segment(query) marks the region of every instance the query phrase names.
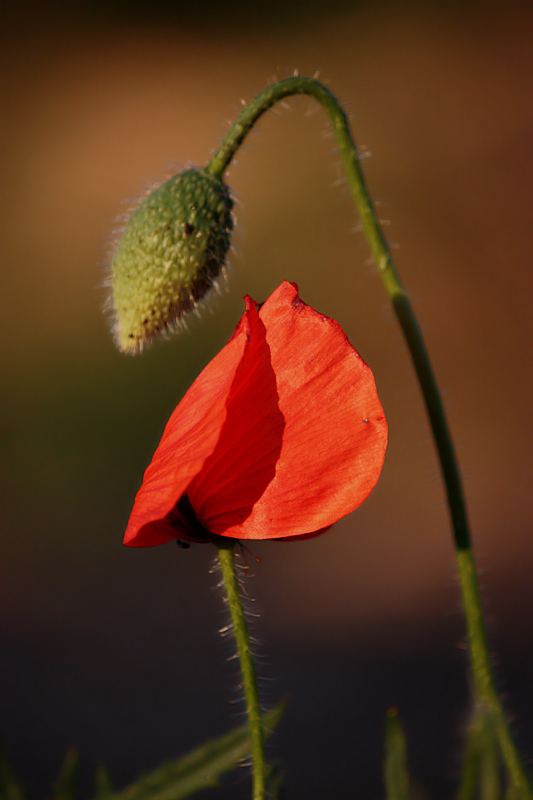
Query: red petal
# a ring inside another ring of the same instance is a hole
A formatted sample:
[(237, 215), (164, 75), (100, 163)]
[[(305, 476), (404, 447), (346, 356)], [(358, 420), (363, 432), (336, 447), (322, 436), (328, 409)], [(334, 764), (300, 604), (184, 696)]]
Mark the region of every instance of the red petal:
[(234, 379), (226, 404), (226, 417), (214, 450), (189, 486), (187, 493), (197, 516), (204, 527), (212, 533), (226, 535), (227, 528), (236, 529), (231, 535), (238, 537), (241, 525), (253, 512), (255, 506), (274, 477), (282, 446), (285, 423), (283, 415), (280, 411), (276, 376), (271, 364), (271, 353), (267, 341), (267, 330), (252, 301), (247, 297), (247, 306), (244, 317), (250, 336)]
[(249, 331), (244, 315), (231, 340), (207, 366), (192, 385), (169, 419), (161, 441), (151, 462), (145, 473), (142, 486), (137, 494), (123, 542), (132, 546), (152, 546), (177, 538), (196, 540), (186, 529), (173, 528), (165, 519), (170, 514), (195, 475), (199, 473), (204, 463), (215, 448), (226, 416), (226, 403), (233, 381), (249, 339)]
[(250, 346), (243, 355), (227, 407), (227, 416), (215, 451), (193, 482), (189, 494), (197, 515), (210, 532), (242, 539), (278, 538), (312, 533), (329, 526), (362, 503), (376, 483), (382, 467), (387, 441), (387, 427), (371, 371), (351, 345), (336, 322), (316, 312), (299, 298), (296, 287), (285, 282), (271, 296), (256, 315), (248, 309), (251, 334)]
[[(387, 428), (371, 372), (348, 341), (338, 324), (301, 302), (295, 286), (284, 282), (258, 311), (248, 297), (247, 308), (231, 341), (202, 373), (173, 413), (139, 491), (124, 542), (143, 547), (176, 538), (206, 539), (209, 533), (247, 539), (280, 538), (318, 533), (358, 506), (366, 498), (380, 476), (387, 440)], [(206, 534), (191, 529), (175, 505), (185, 493)]]

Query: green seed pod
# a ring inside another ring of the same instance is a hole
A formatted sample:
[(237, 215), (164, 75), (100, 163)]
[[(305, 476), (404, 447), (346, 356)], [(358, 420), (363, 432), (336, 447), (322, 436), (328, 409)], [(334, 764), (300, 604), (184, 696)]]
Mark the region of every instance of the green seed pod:
[(193, 168), (181, 172), (156, 188), (143, 199), (128, 220), (116, 248), (111, 266), (112, 301), (115, 317), (115, 334), (118, 347), (125, 352), (136, 352), (148, 340), (180, 319), (211, 287), (222, 269), (229, 246), (233, 223), (232, 212), (233, 202), (226, 184), (219, 178), (200, 168)]

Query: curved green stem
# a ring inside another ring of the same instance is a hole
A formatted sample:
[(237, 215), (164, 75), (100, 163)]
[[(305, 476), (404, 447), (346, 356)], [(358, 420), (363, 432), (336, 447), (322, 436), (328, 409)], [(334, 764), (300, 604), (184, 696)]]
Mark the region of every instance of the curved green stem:
[(291, 95), (304, 94), (311, 96), (323, 106), (329, 116), (350, 187), (373, 258), (379, 269), (384, 286), (391, 301), (408, 346), (423, 395), (440, 462), (451, 518), (469, 641), (469, 655), (477, 693), (481, 701), (491, 710), (495, 720), (502, 754), (515, 789), (522, 790), (523, 797), (533, 797), (525, 769), (512, 739), (504, 712), (494, 684), (484, 625), (476, 573), (471, 551), (471, 539), (461, 479), (453, 445), (437, 383), (419, 325), (401, 281), (366, 185), (357, 150), (346, 116), (337, 98), (324, 86), (312, 78), (295, 77), (273, 84), (256, 97), (241, 113), (206, 168), (212, 174), (222, 177), (243, 140), (262, 114), (277, 102)]
[(323, 105), (330, 118), (350, 187), (372, 255), (379, 268), (382, 279), (405, 336), (422, 389), (441, 463), (453, 524), (456, 546), (460, 549), (468, 548), (470, 544), (469, 530), (460, 477), (442, 402), (430, 361), (419, 326), (396, 269), (390, 249), (381, 228), (361, 167), (356, 146), (345, 113), (335, 96), (325, 87), (314, 79), (297, 77), (276, 83), (257, 96), (241, 113), (207, 167), (208, 172), (221, 177), (247, 134), (262, 114), (278, 101), (290, 95), (309, 94)]
[(233, 548), (235, 544), (234, 540), (216, 537), (215, 542), (229, 609), (238, 653), (248, 718), (252, 759), (253, 800), (265, 800), (265, 759), (264, 734), (257, 686), (256, 673), (251, 651), (251, 647), (239, 590), (239, 586), (235, 568)]

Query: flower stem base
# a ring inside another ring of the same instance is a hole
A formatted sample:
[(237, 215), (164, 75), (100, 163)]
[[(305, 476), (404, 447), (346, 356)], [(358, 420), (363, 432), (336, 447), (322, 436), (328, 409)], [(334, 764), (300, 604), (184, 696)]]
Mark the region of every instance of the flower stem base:
[(240, 665), (250, 733), (250, 741), (252, 758), (253, 800), (265, 800), (265, 759), (264, 734), (258, 693), (256, 673), (251, 650), (251, 645), (240, 595), (239, 584), (234, 561), (234, 547), (236, 541), (221, 537), (215, 537), (215, 542), (217, 549), (219, 562), (226, 594), (227, 603), (230, 611), (233, 629)]

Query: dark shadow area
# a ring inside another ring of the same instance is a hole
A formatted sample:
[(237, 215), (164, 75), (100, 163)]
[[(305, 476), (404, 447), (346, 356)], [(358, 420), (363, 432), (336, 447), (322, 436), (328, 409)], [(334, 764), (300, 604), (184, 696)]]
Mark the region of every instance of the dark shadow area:
[[(31, 799), (47, 795), (68, 744), (81, 748), (84, 798), (93, 795), (93, 774), (98, 763), (105, 763), (118, 789), (159, 764), (244, 721), (242, 704), (231, 704), (224, 698), (238, 696), (236, 666), (223, 660), (231, 650), (229, 643), (191, 628), (186, 621), (198, 617), (182, 609), (180, 637), (174, 637), (172, 615), (160, 616), (155, 627), (147, 616), (133, 630), (128, 622), (120, 635), (110, 625), (82, 639), (67, 635), (28, 640), (19, 636), (9, 637), (2, 661), (3, 717), (13, 721), (7, 744), (14, 765), (26, 783)], [(383, 723), (388, 707), (397, 706), (406, 730), (412, 774), (434, 800), (446, 800), (454, 795), (459, 773), (462, 738), (468, 717), (469, 704), (464, 651), (449, 644), (458, 633), (458, 620), (452, 620), (435, 635), (430, 631), (406, 629), (404, 641), (394, 636), (389, 647), (372, 640), (318, 646), (295, 639), (270, 641), (258, 650), (269, 654), (259, 668), (265, 705), (272, 706), (283, 696), (290, 701), (286, 715), (269, 745), (270, 757), (279, 760), (291, 800), (342, 800), (354, 796), (377, 800), (382, 796)], [(506, 639), (507, 673), (513, 683), (512, 702), (521, 712), (514, 725), (521, 747), (532, 752), (533, 744), (529, 722), (533, 715), (530, 673), (525, 664), (533, 658), (533, 649), (513, 651), (513, 643)], [(222, 790), (204, 792), (198, 797), (245, 798), (249, 796), (249, 770), (241, 768), (224, 779)], [(194, 648), (184, 646), (190, 636), (194, 638)]]
[[(309, 25), (321, 19), (348, 12), (377, 13), (384, 17), (390, 12), (395, 13), (395, 2), (388, 0), (374, 4), (364, 0), (265, 0), (227, 2), (223, 0), (199, 0), (195, 3), (184, 0), (91, 0), (52, 0), (42, 3), (37, 0), (21, 0), (15, 3), (4, 0), (0, 6), (5, 24), (31, 28), (56, 25), (67, 30), (71, 25), (112, 26), (172, 25), (181, 28), (195, 29), (205, 34), (220, 34), (233, 33), (236, 28), (244, 32), (259, 31), (263, 34), (277, 31), (282, 32), (294, 26)], [(422, 14), (442, 13), (445, 18), (460, 14), (465, 21), (499, 8), (496, 0), (471, 0), (467, 3), (456, 0), (408, 0), (401, 8)]]

